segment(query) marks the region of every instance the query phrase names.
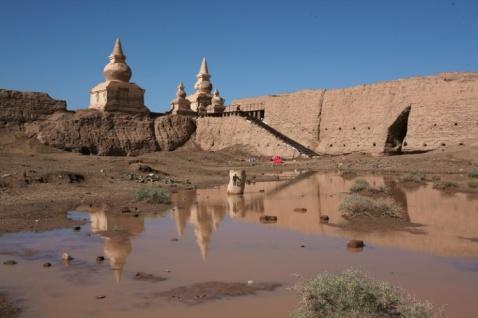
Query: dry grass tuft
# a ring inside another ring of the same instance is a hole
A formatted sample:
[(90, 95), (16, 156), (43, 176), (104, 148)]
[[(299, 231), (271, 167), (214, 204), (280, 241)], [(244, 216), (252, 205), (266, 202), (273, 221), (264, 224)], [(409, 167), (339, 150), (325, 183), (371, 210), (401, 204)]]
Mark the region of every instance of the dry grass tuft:
[(369, 216), (370, 217), (383, 217), (402, 218), (402, 209), (400, 205), (396, 203), (393, 199), (389, 198), (382, 198), (374, 199), (354, 193), (346, 196), (343, 202), (340, 204), (339, 209), (345, 217)]
[(394, 287), (386, 282), (373, 279), (358, 271), (348, 270), (339, 274), (321, 274), (298, 289), (301, 297), (300, 305), (290, 316), (294, 318), (372, 318), (380, 317), (385, 318), (399, 317), (414, 318), (435, 318), (442, 317), (442, 313), (434, 309), (431, 303), (419, 301), (409, 294)]

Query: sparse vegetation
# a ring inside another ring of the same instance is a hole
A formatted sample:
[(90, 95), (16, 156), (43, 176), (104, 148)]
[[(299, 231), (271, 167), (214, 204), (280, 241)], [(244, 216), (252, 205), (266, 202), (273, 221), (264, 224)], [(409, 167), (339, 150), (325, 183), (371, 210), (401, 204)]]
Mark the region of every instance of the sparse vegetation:
[(17, 317), (20, 313), (20, 308), (17, 307), (13, 304), (9, 302), (7, 298), (4, 294), (0, 294), (0, 317), (8, 318), (12, 318)]
[(478, 170), (473, 170), (469, 172), (468, 175), (469, 178), (476, 178), (474, 179), (478, 178)]
[(375, 200), (368, 197), (354, 193), (346, 196), (344, 200), (340, 205), (339, 208), (343, 215), (347, 217), (367, 216), (378, 217), (389, 217), (398, 218), (402, 217), (402, 209), (393, 199), (389, 198), (379, 198)]
[(348, 169), (343, 169), (345, 170), (341, 170), (339, 173), (340, 176), (347, 179), (348, 178), (352, 178), (357, 176), (356, 172), (353, 171)]
[(349, 190), (350, 192), (355, 193), (362, 192), (362, 191), (370, 189), (370, 185), (366, 180), (362, 179), (356, 179), (354, 183)]
[(160, 204), (158, 203), (166, 204), (170, 203), (170, 194), (168, 190), (160, 188), (142, 188), (137, 191), (135, 196), (137, 201), (145, 201), (149, 203), (155, 203)]
[(441, 177), (439, 176), (434, 176), (431, 178), (432, 182), (436, 182), (441, 180)]
[(386, 188), (382, 186), (381, 186), (377, 188), (371, 186), (366, 180), (362, 179), (356, 179), (354, 183), (349, 190), (352, 193), (373, 194), (384, 193), (386, 192)]
[(434, 309), (431, 303), (419, 301), (409, 294), (395, 288), (387, 282), (375, 280), (358, 271), (348, 270), (339, 274), (321, 274), (311, 281), (299, 288), (301, 299), (299, 306), (290, 316), (294, 318), (372, 318), (380, 317), (385, 318), (399, 317), (410, 318), (435, 318), (442, 317), (441, 313)]
[(434, 189), (443, 190), (451, 190), (458, 187), (459, 186), (455, 183), (450, 181), (446, 181), (445, 180), (441, 181), (438, 181), (433, 183), (433, 187)]
[(421, 172), (416, 171), (412, 171), (401, 176), (399, 179), (402, 182), (423, 183), (425, 180), (425, 174)]
[(471, 188), (478, 188), (478, 181), (474, 180), (470, 180), (468, 183), (468, 187)]

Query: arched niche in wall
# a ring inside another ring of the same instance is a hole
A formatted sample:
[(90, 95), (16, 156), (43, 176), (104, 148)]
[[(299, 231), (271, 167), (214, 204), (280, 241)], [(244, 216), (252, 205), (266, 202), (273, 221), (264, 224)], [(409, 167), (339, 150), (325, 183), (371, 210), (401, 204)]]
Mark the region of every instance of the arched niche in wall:
[(409, 105), (401, 112), (392, 124), (388, 129), (387, 137), (384, 148), (384, 153), (389, 154), (400, 154), (402, 151), (403, 142), (407, 134), (408, 126), (408, 120), (411, 109), (411, 105)]

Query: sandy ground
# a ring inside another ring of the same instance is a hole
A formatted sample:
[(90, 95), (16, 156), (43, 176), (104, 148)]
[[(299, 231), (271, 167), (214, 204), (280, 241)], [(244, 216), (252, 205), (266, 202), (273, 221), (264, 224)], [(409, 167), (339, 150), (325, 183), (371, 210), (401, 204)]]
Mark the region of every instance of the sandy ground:
[[(140, 212), (155, 212), (166, 209), (167, 205), (137, 202), (135, 195), (139, 189), (153, 187), (162, 187), (174, 191), (194, 187), (204, 187), (227, 183), (229, 169), (245, 169), (248, 177), (254, 177), (258, 180), (267, 180), (280, 178), (286, 171), (301, 170), (326, 171), (354, 171), (360, 174), (368, 174), (372, 173), (400, 175), (410, 171), (420, 171), (426, 173), (428, 180), (437, 175), (443, 180), (452, 181), (459, 186), (454, 191), (478, 193), (478, 189), (469, 187), (470, 179), (467, 174), (471, 171), (478, 170), (478, 147), (461, 147), (442, 149), (426, 153), (376, 157), (360, 153), (338, 156), (322, 156), (317, 158), (290, 160), (279, 166), (273, 165), (268, 158), (259, 158), (254, 162), (250, 162), (251, 155), (238, 148), (225, 150), (218, 152), (206, 152), (198, 150), (191, 144), (173, 152), (158, 152), (135, 157), (111, 157), (87, 156), (75, 153), (62, 152), (42, 146), (26, 144), (24, 139), (13, 142), (10, 138), (8, 143), (0, 144), (0, 233), (23, 231), (40, 231), (54, 228), (73, 226), (75, 222), (66, 218), (66, 212), (82, 204), (106, 203), (119, 210), (128, 207)], [(148, 181), (149, 172), (138, 171), (138, 165), (145, 165), (154, 169), (152, 176), (160, 181)]]

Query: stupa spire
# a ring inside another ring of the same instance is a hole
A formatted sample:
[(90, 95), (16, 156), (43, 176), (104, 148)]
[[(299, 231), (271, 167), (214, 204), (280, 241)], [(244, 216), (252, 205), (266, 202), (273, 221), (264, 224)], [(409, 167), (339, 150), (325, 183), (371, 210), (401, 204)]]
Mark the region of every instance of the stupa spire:
[(208, 67), (207, 65), (207, 61), (205, 57), (203, 57), (200, 67), (200, 69), (198, 75), (209, 75)]
[[(200, 67), (199, 72), (196, 76), (197, 80), (194, 86), (196, 90), (196, 94), (205, 96), (206, 97), (210, 100), (212, 88), (212, 85), (210, 81), (211, 76), (209, 73), (206, 58), (203, 58)], [(204, 106), (206, 106), (210, 103), (206, 103), (206, 105)]]
[(121, 43), (120, 38), (116, 38), (116, 40), (112, 51), (109, 57), (110, 61), (114, 59), (117, 60), (114, 62), (119, 62), (119, 60), (122, 60), (123, 63), (126, 59), (126, 57), (123, 52)]

